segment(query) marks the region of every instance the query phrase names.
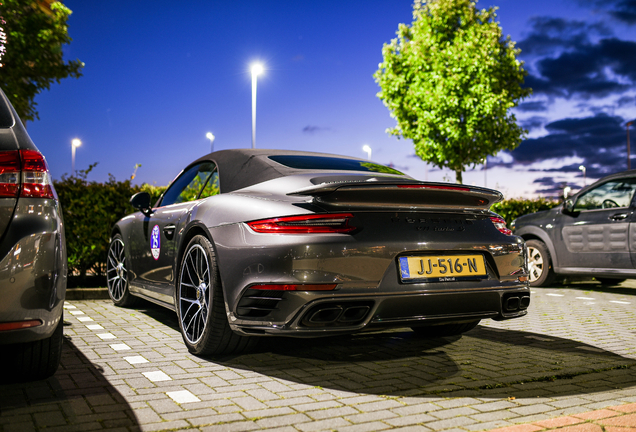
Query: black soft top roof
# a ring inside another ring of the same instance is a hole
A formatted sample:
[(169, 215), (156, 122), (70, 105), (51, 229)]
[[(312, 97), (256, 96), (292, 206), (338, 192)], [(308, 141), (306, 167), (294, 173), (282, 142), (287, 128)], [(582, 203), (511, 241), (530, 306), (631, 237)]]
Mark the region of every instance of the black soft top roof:
[(227, 193), (266, 181), (295, 174), (313, 172), (324, 174), (325, 170), (293, 168), (273, 161), (268, 157), (281, 155), (290, 156), (314, 156), (336, 158), (354, 161), (362, 163), (369, 163), (366, 160), (338, 155), (322, 153), (287, 150), (247, 149), (233, 149), (217, 151), (206, 155), (193, 162), (191, 165), (205, 161), (214, 161), (218, 168), (221, 193)]

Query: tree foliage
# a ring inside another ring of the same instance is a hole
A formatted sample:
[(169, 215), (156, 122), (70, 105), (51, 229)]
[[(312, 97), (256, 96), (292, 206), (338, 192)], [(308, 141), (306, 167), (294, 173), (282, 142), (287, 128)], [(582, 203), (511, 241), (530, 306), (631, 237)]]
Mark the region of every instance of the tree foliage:
[(0, 86), (10, 100), (23, 122), (39, 118), (36, 108), (35, 96), (43, 89), (48, 89), (54, 81), (58, 83), (64, 78), (70, 77), (79, 78), (84, 64), (78, 60), (64, 62), (62, 46), (70, 43), (71, 39), (68, 35), (67, 20), (72, 12), (60, 2), (39, 1), (15, 0), (1, 0), (2, 27), (5, 33), (4, 48), (0, 71)]
[(523, 98), (531, 94), (531, 89), (521, 87), (526, 73), (522, 63), (516, 58), (520, 51), (509, 37), (503, 37), (501, 28), (496, 20), (496, 8), (478, 10), (472, 0), (415, 0), (413, 16), (414, 20), (411, 26), (400, 24), (395, 39), (383, 46), (383, 60), (374, 76), (381, 89), (377, 95), (389, 109), (398, 125), (386, 131), (393, 135), (413, 140), (416, 154), (423, 160), (441, 168), (449, 168), (455, 171), (459, 184), (466, 166), (482, 163), (486, 156), (517, 147), (527, 132), (516, 124), (516, 117), (510, 110)]

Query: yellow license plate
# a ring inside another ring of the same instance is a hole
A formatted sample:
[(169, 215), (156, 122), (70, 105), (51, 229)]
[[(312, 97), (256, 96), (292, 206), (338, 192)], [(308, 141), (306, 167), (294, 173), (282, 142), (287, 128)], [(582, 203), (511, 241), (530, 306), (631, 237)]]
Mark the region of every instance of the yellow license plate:
[(484, 258), (482, 255), (443, 255), (441, 256), (415, 256), (399, 257), (399, 266), (402, 281), (406, 282), (425, 281), (429, 280), (440, 281), (454, 281), (470, 279), (485, 279), (487, 275)]

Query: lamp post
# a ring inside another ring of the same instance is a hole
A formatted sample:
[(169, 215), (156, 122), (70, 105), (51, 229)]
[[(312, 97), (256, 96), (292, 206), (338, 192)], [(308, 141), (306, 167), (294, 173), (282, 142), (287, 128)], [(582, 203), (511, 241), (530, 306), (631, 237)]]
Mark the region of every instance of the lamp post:
[(209, 131), (206, 135), (206, 138), (210, 140), (211, 150), (212, 153), (214, 150), (213, 143), (215, 139), (215, 136), (210, 132)]
[(627, 167), (629, 171), (631, 169), (630, 150), (629, 128), (632, 124), (633, 124), (634, 120), (626, 123), (627, 143)]
[(78, 139), (77, 138), (72, 140), (72, 174), (70, 175), (74, 176), (75, 174), (75, 160), (76, 148), (80, 146), (81, 146), (82, 142)]
[(252, 148), (255, 149), (256, 112), (256, 100), (257, 80), (257, 76), (263, 72), (263, 68), (261, 64), (257, 63), (252, 65), (251, 69), (252, 81)]
[(583, 173), (584, 183), (584, 188), (586, 185), (586, 167), (582, 165), (580, 166), (579, 167), (579, 171), (580, 169)]
[(372, 150), (370, 146), (366, 145), (365, 144), (362, 148), (367, 154), (367, 159), (370, 160), (371, 160)]

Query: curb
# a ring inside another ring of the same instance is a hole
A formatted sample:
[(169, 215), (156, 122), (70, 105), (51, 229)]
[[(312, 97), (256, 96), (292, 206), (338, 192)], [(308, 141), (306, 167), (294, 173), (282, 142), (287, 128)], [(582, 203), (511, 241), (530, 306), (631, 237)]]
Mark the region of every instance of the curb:
[(101, 288), (67, 288), (66, 293), (66, 300), (90, 300), (105, 299), (109, 299), (108, 289), (105, 287)]

